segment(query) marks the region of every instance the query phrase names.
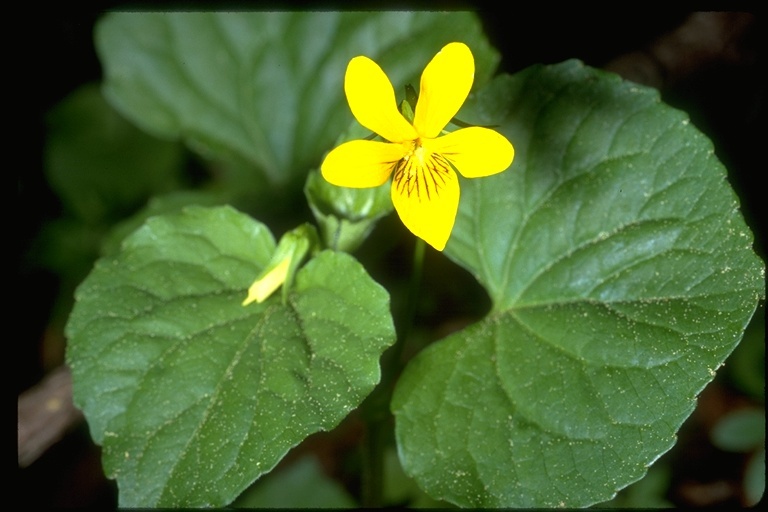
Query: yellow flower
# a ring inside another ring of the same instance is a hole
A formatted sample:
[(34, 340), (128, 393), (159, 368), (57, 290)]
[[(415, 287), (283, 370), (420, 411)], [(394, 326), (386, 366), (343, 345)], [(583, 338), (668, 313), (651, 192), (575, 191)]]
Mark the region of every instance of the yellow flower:
[(308, 254), (316, 249), (319, 243), (315, 228), (306, 223), (285, 233), (281, 238), (269, 262), (249, 288), (247, 296), (241, 304), (246, 306), (254, 302), (261, 303), (271, 296), (279, 287), (283, 285), (283, 303), (285, 303), (289, 287), (300, 265)]
[(291, 260), (291, 255), (285, 255), (274, 267), (270, 268), (260, 276), (254, 282), (249, 288), (247, 298), (241, 303), (244, 307), (254, 302), (261, 303), (274, 293), (286, 280), (290, 266)]
[(514, 148), (504, 136), (488, 128), (468, 127), (441, 136), (446, 125), (457, 113), (470, 91), (474, 75), (474, 61), (470, 49), (463, 43), (449, 43), (426, 66), (421, 78), (420, 91), (412, 124), (398, 111), (393, 87), (382, 69), (372, 60), (364, 56), (355, 57), (349, 62), (345, 77), (345, 91), (351, 111), (359, 123), (388, 141), (356, 140), (341, 144), (327, 155), (321, 167), (323, 178), (335, 185), (356, 188), (379, 187), (392, 176), (391, 199), (402, 221), (409, 230), (438, 250), (443, 250), (451, 234), (459, 204), (460, 189), (456, 170), (467, 178), (483, 177), (501, 172), (510, 167), (514, 154)]

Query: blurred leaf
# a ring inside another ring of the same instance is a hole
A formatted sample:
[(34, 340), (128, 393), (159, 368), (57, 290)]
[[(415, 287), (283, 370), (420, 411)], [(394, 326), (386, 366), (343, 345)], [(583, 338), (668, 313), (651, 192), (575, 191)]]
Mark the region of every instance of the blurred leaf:
[(765, 409), (743, 409), (733, 411), (722, 418), (714, 427), (711, 433), (711, 438), (714, 445), (722, 450), (736, 452), (748, 452), (756, 449), (765, 443)]
[(765, 303), (762, 300), (746, 330), (742, 341), (729, 359), (729, 362), (725, 369), (731, 383), (748, 395), (763, 402), (765, 402)]
[(685, 114), (661, 104), (657, 92), (571, 61), (558, 65), (533, 67), (514, 76), (499, 77), (458, 115), (468, 123), (497, 125), (516, 147), (516, 159), (508, 171), (488, 178), (463, 181), (459, 216), (445, 253), (473, 273), (488, 291), (494, 307), (483, 320), (426, 348), (410, 362), (398, 383), (391, 406), (396, 416), (396, 436), (404, 468), (430, 495), (467, 507), (581, 507), (604, 501), (645, 474), (651, 464), (674, 444), (678, 429), (695, 407), (696, 397), (738, 343), (764, 289), (763, 265), (751, 249), (753, 240), (710, 142), (690, 125)]
[(672, 503), (668, 501), (665, 497), (669, 489), (671, 471), (669, 466), (665, 466), (654, 465), (643, 478), (624, 489), (612, 500), (602, 504), (596, 505), (597, 508), (631, 508), (636, 509), (659, 508), (672, 508)]
[(405, 474), (395, 450), (387, 449), (384, 453), (383, 501), (385, 505), (392, 506), (406, 507), (410, 509), (417, 508), (452, 508), (446, 502), (435, 500), (423, 492), (412, 478)]
[(750, 458), (745, 475), (744, 489), (746, 497), (746, 506), (755, 506), (762, 500), (765, 491), (766, 477), (765, 471), (766, 467), (765, 450), (765, 445), (759, 450)]
[(68, 343), (67, 361), (72, 370), (75, 402), (85, 413), (95, 442), (102, 444), (105, 473), (118, 481), (120, 507), (222, 506), (231, 502), (260, 475), (271, 470), (290, 448), (315, 431), (330, 429), (361, 402), (379, 380), (378, 358), (395, 337), (385, 291), (372, 281), (358, 263), (345, 253), (321, 252), (298, 272), (286, 305), (277, 294), (261, 304), (241, 307), (248, 285), (268, 262), (275, 248), (274, 238), (263, 225), (229, 207), (191, 207), (178, 214), (153, 217), (124, 241), (120, 253), (101, 259), (77, 291), (75, 307), (67, 326)]
[(331, 508), (356, 508), (357, 504), (341, 485), (324, 474), (322, 469), (316, 459), (311, 456), (305, 456), (288, 467), (270, 474), (260, 480), (249, 489), (231, 505), (235, 508), (308, 508), (312, 509)]
[(139, 207), (152, 195), (173, 190), (179, 186), (182, 155), (180, 144), (156, 139), (139, 130), (125, 120), (105, 101), (96, 85), (91, 84), (80, 88), (55, 107), (48, 115), (49, 134), (45, 150), (46, 170), (51, 187), (56, 191), (66, 208), (78, 219), (90, 224), (109, 223), (130, 213)]
[(149, 132), (166, 137), (180, 137), (204, 156), (248, 164), (267, 176), (273, 187), (300, 191), (308, 169), (317, 167), (322, 156), (352, 119), (343, 94), (343, 80), (348, 60), (361, 53), (375, 59), (389, 75), (399, 93), (406, 81), (416, 83), (424, 66), (442, 46), (458, 37), (472, 48), (476, 61), (476, 81), (479, 86), (490, 77), (500, 58), (486, 40), (479, 20), (469, 12), (343, 12), (131, 13), (125, 12), (106, 15), (96, 27), (96, 44), (106, 75), (105, 90), (107, 97), (124, 114)]
[(93, 226), (69, 217), (62, 217), (46, 223), (42, 228), (33, 247), (31, 256), (41, 265), (58, 274), (61, 279), (76, 285), (87, 275), (99, 253), (99, 248), (101, 240), (104, 235), (104, 228), (100, 226)]

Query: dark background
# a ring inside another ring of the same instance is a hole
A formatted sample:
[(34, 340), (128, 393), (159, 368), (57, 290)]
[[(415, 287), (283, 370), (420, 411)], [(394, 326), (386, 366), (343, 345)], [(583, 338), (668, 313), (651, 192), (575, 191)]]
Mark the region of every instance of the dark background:
[[(56, 276), (29, 263), (28, 252), (41, 225), (61, 214), (61, 205), (46, 183), (43, 166), (46, 112), (82, 84), (101, 80), (101, 70), (93, 45), (93, 27), (101, 12), (39, 12), (27, 17), (27, 40), (17, 44), (33, 49), (23, 60), (19, 75), (14, 75), (21, 89), (21, 147), (8, 149), (22, 152), (17, 169), (15, 225), (19, 233), (16, 308), (15, 320), (19, 324), (11, 341), (20, 348), (14, 360), (16, 394), (39, 382), (57, 359), (41, 354), (41, 340), (46, 336), (57, 285)], [(757, 12), (728, 58), (712, 61), (661, 86), (664, 101), (689, 113), (693, 123), (713, 140), (716, 154), (729, 170), (729, 180), (742, 201), (742, 211), (755, 234), (757, 251), (765, 261), (765, 151), (767, 140), (765, 126), (765, 19)], [(549, 12), (478, 11), (491, 41), (502, 52), (501, 70), (513, 73), (535, 63), (555, 63), (576, 57), (591, 66), (601, 67), (630, 52), (647, 49), (655, 39), (683, 24), (691, 13), (684, 11), (634, 10), (566, 11), (553, 9)], [(82, 424), (28, 468), (18, 470), (18, 502), (30, 506), (113, 507), (116, 503), (114, 483), (106, 481), (101, 472), (98, 449), (90, 443), (87, 427)], [(706, 420), (698, 409), (681, 432), (681, 441), (668, 455), (676, 465), (676, 476), (668, 497), (677, 505), (694, 505), (678, 487), (689, 481), (704, 482), (739, 477), (717, 471), (738, 473), (739, 461), (723, 461), (721, 453), (700, 446), (702, 434), (693, 427)], [(733, 400), (729, 390), (711, 386), (700, 399)], [(696, 455), (685, 464), (679, 452), (693, 446)], [(713, 504), (735, 504), (728, 499)]]

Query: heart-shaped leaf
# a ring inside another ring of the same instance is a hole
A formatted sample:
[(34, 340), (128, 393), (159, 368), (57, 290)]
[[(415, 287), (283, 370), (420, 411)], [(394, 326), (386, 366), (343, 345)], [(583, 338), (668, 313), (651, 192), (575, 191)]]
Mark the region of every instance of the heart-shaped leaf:
[(763, 265), (751, 249), (752, 237), (709, 141), (690, 125), (686, 115), (662, 104), (656, 92), (573, 62), (541, 67), (497, 79), (459, 114), (468, 122), (497, 125), (518, 151), (511, 169), (494, 177), (463, 181), (460, 213), (445, 253), (472, 272), (491, 295), (493, 310), (480, 322), (425, 349), (409, 365), (398, 384), (392, 404), (396, 419), (396, 436), (404, 467), (431, 496), (470, 507), (580, 507), (607, 500), (618, 490), (643, 476), (650, 464), (673, 445), (678, 428), (694, 409), (697, 396), (739, 341), (763, 291)]
[(277, 293), (261, 304), (241, 306), (249, 284), (269, 261), (275, 248), (274, 238), (263, 225), (229, 207), (191, 207), (180, 213), (152, 218), (124, 241), (120, 252), (100, 261), (76, 293), (77, 302), (66, 329), (69, 339), (67, 358), (73, 374), (75, 400), (85, 413), (94, 439), (103, 446), (105, 472), (118, 481), (121, 507), (178, 506), (221, 506), (229, 503), (259, 476), (272, 469), (288, 450), (314, 431), (331, 429), (371, 391), (381, 376), (377, 359), (394, 338), (388, 296), (350, 255), (328, 251), (320, 253), (298, 272), (285, 304)]

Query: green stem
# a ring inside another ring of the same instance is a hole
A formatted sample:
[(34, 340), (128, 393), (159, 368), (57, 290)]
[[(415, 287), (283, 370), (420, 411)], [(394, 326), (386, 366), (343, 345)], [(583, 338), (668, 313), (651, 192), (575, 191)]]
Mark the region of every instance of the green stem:
[(406, 307), (403, 314), (403, 321), (399, 323), (397, 335), (397, 341), (392, 351), (392, 356), (395, 362), (394, 365), (397, 371), (390, 374), (391, 378), (397, 375), (402, 368), (403, 364), (401, 356), (411, 332), (414, 323), (420, 292), (423, 270), (425, 250), (426, 243), (421, 238), (416, 238), (412, 263), (411, 274), (406, 302)]
[(363, 508), (377, 508), (383, 506), (384, 457), (384, 449), (386, 445), (386, 439), (385, 435), (387, 423), (381, 420), (376, 421), (372, 418), (366, 418), (366, 430), (364, 436), (364, 443), (362, 447), (362, 490), (361, 503)]
[(414, 253), (406, 305), (403, 314), (403, 322), (398, 322), (397, 339), (393, 347), (385, 353), (382, 359), (382, 378), (380, 383), (362, 405), (361, 410), (366, 426), (365, 438), (362, 448), (362, 506), (368, 508), (381, 507), (383, 502), (384, 454), (393, 425), (393, 419), (389, 408), (396, 378), (401, 372), (404, 366), (402, 359), (403, 350), (411, 331), (415, 318), (422, 278), (425, 249), (425, 242), (417, 237)]

